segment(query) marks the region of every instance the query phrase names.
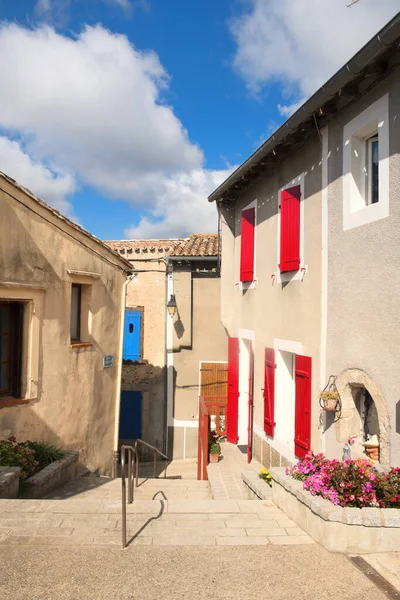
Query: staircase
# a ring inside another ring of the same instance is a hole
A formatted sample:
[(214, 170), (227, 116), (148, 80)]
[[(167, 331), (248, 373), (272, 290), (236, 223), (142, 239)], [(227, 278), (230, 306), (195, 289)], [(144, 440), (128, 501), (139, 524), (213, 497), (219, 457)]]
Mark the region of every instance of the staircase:
[[(249, 500), (239, 496), (237, 479), (232, 489), (234, 500), (228, 496), (233, 467), (228, 468), (228, 460), (221, 474), (214, 471), (211, 477), (217, 484), (216, 498), (208, 481), (196, 481), (196, 461), (174, 461), (168, 468), (168, 476), (155, 479), (142, 477), (134, 491), (134, 502), (127, 505), (127, 551), (137, 545), (175, 546), (264, 545), (311, 544), (312, 540), (269, 500)], [(72, 481), (43, 500), (0, 500), (0, 543), (61, 546), (68, 545), (111, 546), (121, 547), (121, 480), (89, 476), (85, 476)]]

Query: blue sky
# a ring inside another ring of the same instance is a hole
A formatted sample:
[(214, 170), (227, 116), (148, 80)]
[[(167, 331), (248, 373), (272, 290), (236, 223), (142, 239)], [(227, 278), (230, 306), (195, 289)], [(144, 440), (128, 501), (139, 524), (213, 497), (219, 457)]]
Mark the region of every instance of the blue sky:
[(131, 237), (174, 237), (196, 231), (214, 231), (216, 226), (215, 208), (207, 204), (207, 195), (271, 134), (274, 129), (397, 12), (398, 0), (361, 0), (349, 10), (345, 0), (122, 0), (0, 0), (0, 54), (9, 58), (0, 65), (0, 168), (104, 240)]

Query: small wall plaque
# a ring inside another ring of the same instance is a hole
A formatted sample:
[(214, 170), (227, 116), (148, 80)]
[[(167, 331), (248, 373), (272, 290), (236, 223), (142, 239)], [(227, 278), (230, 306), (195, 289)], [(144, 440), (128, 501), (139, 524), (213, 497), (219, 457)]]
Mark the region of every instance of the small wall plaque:
[(105, 355), (103, 359), (103, 367), (105, 368), (112, 367), (113, 365), (113, 355)]

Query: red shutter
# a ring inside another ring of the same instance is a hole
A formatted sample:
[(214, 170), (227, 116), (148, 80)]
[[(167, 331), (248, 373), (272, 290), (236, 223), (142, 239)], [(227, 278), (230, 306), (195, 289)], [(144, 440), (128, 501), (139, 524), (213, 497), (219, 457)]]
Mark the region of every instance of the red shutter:
[(239, 359), (239, 342), (238, 338), (228, 338), (228, 392), (227, 415), (227, 440), (232, 443), (237, 444), (238, 440), (238, 401), (239, 393), (238, 389), (239, 379), (238, 375)]
[(255, 208), (242, 211), (241, 228), (241, 246), (240, 269), (240, 281), (245, 282), (254, 280), (254, 254), (255, 220)]
[(264, 430), (266, 434), (273, 438), (274, 436), (274, 429), (275, 425), (274, 418), (274, 406), (275, 384), (275, 353), (274, 349), (265, 348), (264, 378), (264, 387), (263, 391), (264, 403)]
[(294, 442), (295, 456), (302, 459), (311, 448), (311, 387), (312, 361), (311, 357), (296, 355), (295, 372), (295, 437)]
[(252, 436), (253, 414), (253, 384), (254, 376), (253, 378), (254, 368), (254, 359), (253, 346), (250, 341), (249, 354), (249, 391), (248, 414), (248, 437), (247, 456), (247, 460), (249, 464), (251, 462), (252, 454)]
[(300, 196), (301, 198), (300, 185), (281, 191), (280, 236), (280, 262), (279, 267), (281, 272), (295, 271), (300, 268)]

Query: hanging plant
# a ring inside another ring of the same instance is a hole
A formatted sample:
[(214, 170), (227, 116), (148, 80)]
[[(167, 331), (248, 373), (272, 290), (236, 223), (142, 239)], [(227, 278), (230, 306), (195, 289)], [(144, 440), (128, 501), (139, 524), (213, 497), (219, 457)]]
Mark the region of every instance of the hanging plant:
[(325, 388), (320, 394), (319, 402), (321, 407), (325, 410), (329, 412), (340, 412), (341, 408), (341, 398), (336, 386), (336, 376), (331, 375)]

